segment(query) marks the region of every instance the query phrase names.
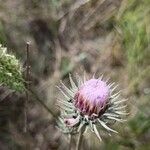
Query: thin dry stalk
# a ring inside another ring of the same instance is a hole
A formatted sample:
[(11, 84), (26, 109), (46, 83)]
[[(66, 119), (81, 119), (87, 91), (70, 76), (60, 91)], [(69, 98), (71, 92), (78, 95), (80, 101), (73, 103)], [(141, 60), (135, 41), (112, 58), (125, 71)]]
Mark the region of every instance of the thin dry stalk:
[(24, 128), (23, 130), (26, 134), (27, 130), (27, 104), (29, 100), (29, 95), (28, 91), (29, 87), (29, 74), (30, 70), (29, 61), (29, 45), (30, 45), (28, 41), (26, 44), (26, 73), (25, 78), (26, 82), (25, 85), (27, 90), (26, 91), (26, 97), (24, 107)]

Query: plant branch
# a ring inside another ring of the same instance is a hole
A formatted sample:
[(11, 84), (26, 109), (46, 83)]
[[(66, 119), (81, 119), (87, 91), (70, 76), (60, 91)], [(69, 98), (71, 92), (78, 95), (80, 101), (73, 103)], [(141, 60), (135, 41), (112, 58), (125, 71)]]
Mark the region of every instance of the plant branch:
[(35, 100), (37, 100), (49, 113), (54, 117), (52, 118), (56, 118), (57, 117), (55, 113), (42, 101), (34, 91), (30, 88), (27, 90), (34, 96)]
[(26, 44), (26, 67), (25, 82), (26, 80), (25, 85), (25, 89), (26, 97), (25, 101), (24, 114), (24, 119), (25, 117), (24, 124), (25, 124), (24, 128), (24, 132), (28, 131), (27, 130), (27, 103), (29, 100), (29, 93), (30, 93), (34, 96), (35, 100), (37, 100), (50, 114), (55, 118), (56, 118), (56, 114), (53, 113), (53, 111), (51, 111), (51, 109), (47, 107), (47, 106), (39, 97), (30, 87), (30, 83), (29, 79), (30, 75), (30, 69), (29, 54), (30, 56), (29, 49), (29, 45), (30, 45), (28, 41)]
[(29, 42), (27, 42), (26, 45), (26, 73), (25, 77), (26, 83), (25, 81), (25, 86), (27, 90), (26, 91), (26, 97), (24, 107), (24, 128), (23, 130), (26, 134), (27, 130), (27, 104), (29, 100), (29, 95), (28, 91), (29, 87), (29, 74), (30, 70), (29, 61)]

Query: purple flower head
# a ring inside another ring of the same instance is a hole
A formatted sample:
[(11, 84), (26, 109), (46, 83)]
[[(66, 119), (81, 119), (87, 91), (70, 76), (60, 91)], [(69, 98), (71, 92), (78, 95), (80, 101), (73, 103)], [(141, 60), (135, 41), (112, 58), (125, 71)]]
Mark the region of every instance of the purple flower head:
[(87, 126), (91, 131), (95, 133), (100, 140), (101, 140), (97, 126), (99, 124), (103, 127), (109, 132), (113, 132), (117, 133), (118, 132), (112, 129), (108, 126), (109, 123), (109, 125), (117, 121), (118, 122), (123, 122), (124, 120), (125, 119), (121, 118), (127, 114), (125, 110), (126, 105), (124, 105), (124, 102), (128, 99), (122, 99), (120, 95), (120, 91), (116, 93), (116, 89), (118, 85), (115, 85), (115, 83), (108, 83), (108, 80), (103, 80), (102, 77), (101, 77), (97, 79), (93, 77), (92, 79), (87, 80), (86, 81), (85, 76), (83, 80), (78, 76), (77, 77), (77, 86), (75, 83), (72, 79), (71, 74), (69, 77), (71, 85), (71, 88), (68, 88), (61, 82), (60, 86), (58, 87), (61, 92), (62, 93), (64, 98), (58, 99), (58, 105), (61, 109), (61, 115), (60, 115), (58, 124), (60, 129), (64, 132), (67, 133), (78, 133), (83, 126)]
[(74, 100), (74, 104), (77, 109), (84, 115), (92, 116), (92, 114), (98, 115), (99, 116), (105, 109), (109, 98), (110, 92), (109, 88), (104, 81), (103, 81), (99, 79), (91, 79), (87, 81), (79, 88), (79, 89), (75, 95)]

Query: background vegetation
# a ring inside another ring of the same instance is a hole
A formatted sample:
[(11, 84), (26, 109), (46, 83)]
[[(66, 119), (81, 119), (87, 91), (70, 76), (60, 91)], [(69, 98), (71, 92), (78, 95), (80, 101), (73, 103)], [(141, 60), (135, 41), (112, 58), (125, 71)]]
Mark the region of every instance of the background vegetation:
[[(111, 80), (119, 83), (121, 89), (123, 89), (123, 96), (129, 98), (127, 111), (130, 113), (127, 117), (127, 122), (121, 124), (117, 124), (113, 127), (120, 132), (119, 134), (110, 136), (102, 132), (103, 142), (100, 143), (93, 133), (87, 133), (84, 139), (82, 147), (88, 150), (97, 150), (99, 149), (108, 150), (112, 149), (117, 150), (148, 150), (150, 146), (150, 101), (150, 14), (150, 0), (144, 0), (60, 0), (12, 0), (0, 1), (0, 42), (3, 46), (8, 47), (8, 53), (13, 53), (24, 67), (26, 64), (26, 42), (30, 41), (30, 62), (31, 67), (30, 72), (30, 87), (32, 91), (26, 106), (26, 97), (25, 92), (15, 92), (13, 86), (7, 86), (8, 84), (0, 86), (0, 150), (18, 150), (22, 149), (35, 150), (49, 150), (53, 149), (66, 150), (69, 144), (69, 140), (68, 136), (62, 134), (56, 127), (56, 121), (59, 111), (55, 105), (56, 98), (59, 94), (55, 86), (59, 83), (60, 78), (69, 86), (68, 77), (69, 73), (83, 75), (84, 71), (88, 76), (92, 76), (95, 72), (97, 77), (103, 73), (106, 78), (111, 76)], [(25, 120), (25, 107), (27, 110), (27, 132), (24, 132)], [(20, 82), (23, 80), (13, 75), (12, 83)], [(1, 75), (5, 78), (4, 72), (0, 69), (0, 81), (8, 83), (10, 82), (2, 80)], [(76, 136), (72, 141), (72, 149), (74, 149)], [(11, 66), (9, 70), (14, 71)], [(20, 77), (20, 71), (17, 76)]]

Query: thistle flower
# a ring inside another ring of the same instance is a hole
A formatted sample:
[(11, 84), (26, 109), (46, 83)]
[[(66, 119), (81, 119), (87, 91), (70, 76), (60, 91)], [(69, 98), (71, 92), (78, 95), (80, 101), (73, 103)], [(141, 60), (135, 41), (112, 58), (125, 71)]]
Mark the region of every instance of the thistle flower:
[(69, 133), (71, 134), (78, 133), (81, 129), (84, 126), (88, 127), (91, 131), (95, 133), (100, 140), (101, 140), (101, 136), (100, 135), (97, 127), (100, 125), (105, 128), (108, 132), (113, 132), (117, 133), (118, 132), (112, 129), (107, 125), (116, 122), (122, 122), (125, 120), (121, 118), (126, 115), (124, 101), (125, 103), (126, 99), (121, 99), (120, 96), (120, 91), (115, 93), (116, 89), (118, 85), (115, 85), (115, 83), (108, 83), (108, 80), (104, 81), (101, 75), (101, 77), (97, 79), (94, 77), (91, 79), (87, 80), (86, 81), (85, 76), (83, 80), (78, 76), (77, 77), (77, 85), (76, 85), (71, 76), (72, 75), (69, 75), (71, 86), (70, 90), (69, 88), (68, 88), (61, 82), (60, 86), (58, 86), (59, 89), (63, 95), (64, 99), (58, 99), (58, 105), (61, 109), (61, 115), (60, 115), (58, 124), (60, 129), (65, 133)]

